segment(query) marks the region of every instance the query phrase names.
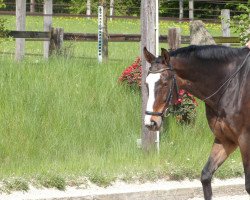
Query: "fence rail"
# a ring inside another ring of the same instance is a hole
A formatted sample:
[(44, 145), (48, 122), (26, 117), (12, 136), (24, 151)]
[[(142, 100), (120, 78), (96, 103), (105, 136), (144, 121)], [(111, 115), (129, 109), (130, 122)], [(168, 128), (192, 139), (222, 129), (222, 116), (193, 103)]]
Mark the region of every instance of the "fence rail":
[[(10, 31), (7, 35), (7, 36), (15, 38), (19, 38), (34, 39), (31, 41), (36, 41), (36, 40), (40, 41), (47, 40), (51, 39), (51, 32), (30, 31)], [(64, 33), (63, 36), (63, 40), (68, 41), (83, 41), (96, 42), (98, 38), (98, 35), (94, 33)], [(140, 42), (141, 40), (141, 35), (139, 34), (109, 34), (108, 37), (109, 42)], [(240, 39), (237, 37), (229, 37), (215, 36), (214, 39), (216, 43), (221, 44), (226, 43), (230, 43), (235, 44), (240, 43)], [(190, 37), (188, 36), (181, 36), (181, 43), (184, 44), (190, 44)], [(163, 43), (167, 43), (168, 39), (168, 35), (160, 35), (159, 37), (159, 41)]]

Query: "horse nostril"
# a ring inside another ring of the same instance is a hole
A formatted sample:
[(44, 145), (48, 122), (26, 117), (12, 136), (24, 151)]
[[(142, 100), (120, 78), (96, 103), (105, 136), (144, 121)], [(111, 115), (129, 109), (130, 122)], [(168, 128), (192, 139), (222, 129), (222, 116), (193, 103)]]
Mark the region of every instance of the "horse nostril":
[(156, 126), (157, 124), (153, 119), (151, 122), (151, 126)]

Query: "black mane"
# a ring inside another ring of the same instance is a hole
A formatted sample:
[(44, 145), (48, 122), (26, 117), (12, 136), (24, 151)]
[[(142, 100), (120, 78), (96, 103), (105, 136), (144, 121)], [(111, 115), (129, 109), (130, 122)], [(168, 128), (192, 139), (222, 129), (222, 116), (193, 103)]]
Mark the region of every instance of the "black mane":
[(191, 45), (191, 46), (180, 48), (174, 51), (170, 52), (170, 56), (174, 57), (178, 57), (189, 58), (193, 56), (193, 57), (204, 60), (210, 60), (226, 62), (224, 61), (230, 61), (236, 57), (242, 56), (242, 53), (244, 56), (244, 52), (248, 53), (249, 49), (247, 48), (233, 48), (224, 46), (212, 45), (196, 46), (198, 45)]

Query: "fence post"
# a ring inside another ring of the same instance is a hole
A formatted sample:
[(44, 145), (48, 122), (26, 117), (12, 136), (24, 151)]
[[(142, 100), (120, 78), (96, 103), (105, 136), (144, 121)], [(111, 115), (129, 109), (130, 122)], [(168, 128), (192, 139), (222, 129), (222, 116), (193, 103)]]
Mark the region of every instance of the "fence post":
[(168, 39), (169, 49), (171, 50), (175, 50), (181, 47), (181, 29), (179, 28), (169, 28), (168, 33)]
[(144, 122), (145, 113), (148, 96), (147, 88), (146, 87), (145, 82), (148, 70), (150, 66), (150, 64), (146, 62), (146, 60), (143, 53), (143, 47), (147, 47), (148, 50), (154, 54), (155, 51), (156, 53), (156, 34), (155, 29), (156, 23), (155, 25), (156, 8), (155, 10), (156, 5), (156, 1), (154, 0), (142, 0), (141, 3), (141, 53), (142, 75), (141, 85), (142, 99), (142, 117), (141, 121), (142, 125), (141, 140), (142, 147), (145, 151), (149, 151), (155, 147), (155, 142), (157, 138), (157, 133), (154, 131), (150, 131), (145, 127)]
[(114, 14), (114, 0), (110, 0), (110, 21), (112, 21), (112, 18)]
[[(23, 1), (17, 0), (16, 1), (16, 30), (19, 31), (25, 31), (26, 17), (26, 0), (21, 0)], [(20, 61), (24, 56), (25, 52), (25, 39), (23, 38), (17, 38), (16, 41), (16, 46), (15, 57), (16, 61)]]
[(62, 53), (63, 40), (64, 34), (64, 29), (62, 28), (58, 28), (54, 29), (52, 26), (51, 31), (51, 35), (49, 49), (49, 56), (50, 56), (54, 53), (58, 55)]
[[(228, 9), (222, 9), (221, 12), (221, 20), (222, 32), (222, 36), (225, 37), (230, 37), (230, 10)], [(230, 43), (226, 43), (223, 45), (227, 46), (230, 46)]]
[[(44, 20), (44, 31), (48, 32), (51, 31), (52, 26), (52, 22), (53, 6), (53, 0), (44, 0), (44, 15), (45, 13)], [(47, 59), (49, 58), (50, 41), (44, 41), (44, 58)]]
[[(86, 11), (86, 15), (89, 16), (91, 15), (91, 0), (87, 0), (87, 6), (86, 4), (87, 10)], [(87, 18), (90, 19), (90, 17)]]
[(34, 13), (35, 11), (35, 0), (30, 0), (30, 13)]
[(194, 18), (194, 0), (189, 0), (189, 20), (191, 20), (191, 22)]
[(182, 20), (183, 18), (183, 0), (179, 0), (179, 20)]
[(107, 23), (107, 7), (106, 0), (99, 0), (98, 15), (98, 61), (100, 62), (109, 60), (108, 59), (108, 40)]

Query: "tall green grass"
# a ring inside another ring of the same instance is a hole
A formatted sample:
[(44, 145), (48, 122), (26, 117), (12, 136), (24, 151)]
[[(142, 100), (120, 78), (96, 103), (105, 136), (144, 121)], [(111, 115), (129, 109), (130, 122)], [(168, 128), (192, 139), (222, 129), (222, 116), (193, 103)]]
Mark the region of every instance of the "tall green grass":
[[(139, 92), (118, 83), (118, 77), (122, 72), (139, 54), (139, 43), (109, 43), (109, 63), (99, 64), (96, 59), (97, 55), (97, 44), (88, 42), (78, 43), (71, 43), (65, 43), (66, 52), (64, 56), (52, 57), (48, 62), (39, 56), (26, 56), (25, 60), (19, 63), (15, 62), (12, 55), (0, 55), (0, 179), (11, 177), (22, 177), (30, 179), (36, 178), (49, 185), (54, 184), (55, 180), (59, 180), (58, 188), (63, 188), (63, 181), (61, 177), (78, 177), (87, 176), (94, 182), (105, 185), (109, 183), (117, 177), (128, 181), (132, 179), (149, 180), (160, 178), (166, 178), (181, 179), (186, 177), (191, 178), (197, 178), (208, 157), (213, 142), (213, 138), (206, 121), (203, 105), (200, 101), (197, 111), (197, 120), (193, 126), (182, 126), (177, 124), (174, 118), (168, 118), (165, 122), (165, 128), (161, 136), (161, 149), (159, 155), (155, 152), (146, 155), (141, 149), (137, 148), (136, 141), (141, 135), (141, 98)], [(223, 178), (241, 175), (243, 171), (239, 152), (235, 152), (215, 175)], [(42, 44), (38, 42), (27, 42), (26, 52), (33, 53), (42, 53)], [(14, 51), (14, 42), (7, 41), (1, 44), (1, 51)], [(64, 21), (66, 27), (76, 29), (76, 25)], [(117, 31), (123, 28), (118, 25), (112, 29)], [(138, 23), (135, 24), (132, 29), (138, 28)], [(43, 177), (48, 176), (49, 182)], [(166, 48), (166, 43), (160, 45)]]
[[(143, 179), (170, 178), (178, 179), (187, 177), (192, 178), (197, 178), (208, 157), (213, 138), (208, 128), (202, 103), (198, 106), (198, 116), (196, 122), (193, 126), (179, 126), (174, 119), (170, 118), (165, 122), (165, 130), (162, 134), (160, 155), (154, 153), (144, 154), (136, 145), (136, 139), (140, 137), (140, 116), (141, 104), (140, 93), (118, 83), (117, 79), (123, 68), (129, 64), (130, 60), (112, 60), (106, 64), (98, 64), (95, 60), (73, 59), (67, 59), (60, 57), (55, 57), (48, 61), (38, 60), (30, 58), (20, 63), (1, 57), (0, 80), (0, 169), (1, 179), (10, 176), (17, 176), (32, 177), (38, 174), (55, 173), (64, 176), (88, 176), (92, 181), (108, 183), (118, 177), (127, 180), (136, 177)], [(217, 174), (221, 177), (229, 177), (241, 174), (242, 169), (238, 152), (224, 165), (226, 166)]]

